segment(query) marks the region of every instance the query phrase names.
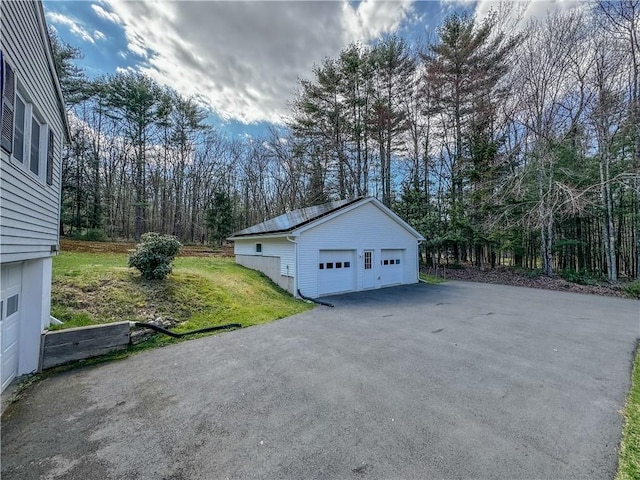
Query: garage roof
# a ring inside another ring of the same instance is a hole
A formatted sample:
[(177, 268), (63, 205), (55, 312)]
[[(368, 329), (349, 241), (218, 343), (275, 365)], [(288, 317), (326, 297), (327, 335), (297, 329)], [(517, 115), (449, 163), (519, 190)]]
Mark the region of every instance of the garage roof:
[(299, 233), (311, 227), (311, 223), (321, 222), (330, 219), (344, 211), (356, 208), (358, 204), (372, 203), (413, 235), (419, 240), (424, 240), (423, 236), (375, 198), (366, 196), (350, 200), (343, 200), (330, 202), (323, 204), (291, 211), (279, 216), (239, 231), (232, 235), (228, 240), (233, 240), (244, 237), (275, 235), (275, 236)]
[(268, 234), (283, 233), (289, 232), (304, 225), (356, 202), (362, 198), (358, 198), (351, 200), (343, 200), (330, 202), (323, 204), (304, 208), (291, 211), (276, 217), (234, 233), (231, 238), (244, 236)]

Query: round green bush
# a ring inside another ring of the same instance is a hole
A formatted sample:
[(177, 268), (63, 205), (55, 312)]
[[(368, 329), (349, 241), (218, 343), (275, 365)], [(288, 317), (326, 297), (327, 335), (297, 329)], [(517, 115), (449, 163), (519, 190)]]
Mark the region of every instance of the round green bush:
[(134, 252), (130, 254), (128, 265), (139, 270), (145, 279), (163, 279), (172, 271), (171, 262), (179, 253), (182, 246), (176, 237), (152, 232), (142, 234), (140, 243), (138, 243)]

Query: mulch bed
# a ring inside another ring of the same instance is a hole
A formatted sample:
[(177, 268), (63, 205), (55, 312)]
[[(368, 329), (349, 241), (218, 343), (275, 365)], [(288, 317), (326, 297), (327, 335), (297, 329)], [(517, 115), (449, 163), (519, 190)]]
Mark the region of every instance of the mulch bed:
[[(61, 238), (60, 243), (62, 252), (68, 252), (109, 253), (119, 253), (126, 254), (135, 249), (135, 243), (129, 242), (99, 242)], [(200, 257), (213, 256), (233, 256), (233, 246), (224, 245), (220, 248), (214, 247), (207, 245), (183, 245), (180, 256)]]
[(439, 266), (436, 271), (433, 267), (420, 269), (425, 273), (447, 279), (518, 286), (551, 290), (619, 297), (627, 297), (621, 285), (612, 285), (604, 283), (596, 285), (584, 285), (573, 283), (558, 277), (550, 277), (543, 275), (531, 276), (516, 272), (509, 268), (502, 266), (482, 271), (478, 268), (469, 266), (455, 269)]

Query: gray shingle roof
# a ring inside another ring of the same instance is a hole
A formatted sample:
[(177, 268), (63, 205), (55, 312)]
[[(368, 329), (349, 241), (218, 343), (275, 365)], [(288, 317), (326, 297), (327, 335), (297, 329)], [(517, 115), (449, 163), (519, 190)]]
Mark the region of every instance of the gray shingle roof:
[(291, 211), (234, 233), (231, 238), (235, 237), (266, 234), (283, 233), (290, 232), (301, 226), (311, 222), (340, 209), (361, 200), (361, 198), (336, 201)]

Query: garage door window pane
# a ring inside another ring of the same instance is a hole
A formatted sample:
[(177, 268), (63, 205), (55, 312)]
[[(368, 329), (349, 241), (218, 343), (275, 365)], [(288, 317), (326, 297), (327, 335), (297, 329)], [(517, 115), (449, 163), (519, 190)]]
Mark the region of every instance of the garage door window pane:
[(329, 269), (333, 269), (333, 263), (329, 262), (326, 264), (326, 268)]
[(344, 262), (344, 268), (350, 268), (350, 262)]
[(383, 264), (386, 265), (390, 264), (389, 263), (389, 261), (388, 260), (384, 260)]
[(319, 267), (320, 270), (324, 269), (324, 265), (325, 264), (321, 263), (320, 262)]
[(12, 295), (14, 296), (8, 298), (7, 303), (7, 310), (6, 317), (8, 317), (12, 315), (18, 311), (18, 304), (19, 294)]
[(396, 259), (395, 261), (396, 265), (399, 264), (400, 264), (400, 259)]
[(342, 268), (342, 262), (337, 262), (336, 264), (336, 268)]
[(389, 262), (390, 265), (393, 265), (394, 263), (394, 259), (391, 259)]

